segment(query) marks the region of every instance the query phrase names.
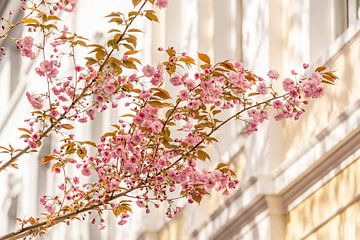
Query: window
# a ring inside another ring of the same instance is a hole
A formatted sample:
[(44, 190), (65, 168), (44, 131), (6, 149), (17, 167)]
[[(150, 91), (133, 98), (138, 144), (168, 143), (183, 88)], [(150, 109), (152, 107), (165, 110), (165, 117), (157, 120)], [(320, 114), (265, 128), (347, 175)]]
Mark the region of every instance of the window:
[(328, 48), (335, 40), (343, 35), (346, 30), (360, 20), (360, 0), (318, 0), (314, 1), (310, 1), (309, 21), (310, 23), (310, 61), (316, 61)]
[(360, 15), (360, 0), (346, 0), (347, 16), (347, 27), (348, 27), (353, 23), (359, 19)]
[(339, 36), (348, 28), (359, 19), (360, 15), (360, 0), (333, 0), (333, 9), (334, 15), (333, 22), (335, 33), (335, 37)]

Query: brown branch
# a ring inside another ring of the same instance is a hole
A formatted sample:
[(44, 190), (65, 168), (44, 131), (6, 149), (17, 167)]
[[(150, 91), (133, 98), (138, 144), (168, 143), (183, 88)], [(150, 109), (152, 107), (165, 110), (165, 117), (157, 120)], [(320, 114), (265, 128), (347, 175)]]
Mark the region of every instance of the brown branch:
[(107, 204), (112, 201), (121, 197), (125, 196), (129, 193), (133, 191), (142, 187), (141, 182), (137, 187), (130, 189), (127, 190), (117, 194), (111, 197), (107, 200), (101, 203), (85, 207), (72, 212), (66, 214), (60, 215), (49, 221), (43, 221), (33, 225), (22, 228), (13, 232), (7, 234), (0, 237), (0, 240), (13, 240), (17, 239), (24, 238), (33, 234), (37, 234), (40, 231), (44, 229), (48, 229), (58, 224), (71, 219), (78, 215), (87, 211), (91, 211), (96, 210), (100, 207)]

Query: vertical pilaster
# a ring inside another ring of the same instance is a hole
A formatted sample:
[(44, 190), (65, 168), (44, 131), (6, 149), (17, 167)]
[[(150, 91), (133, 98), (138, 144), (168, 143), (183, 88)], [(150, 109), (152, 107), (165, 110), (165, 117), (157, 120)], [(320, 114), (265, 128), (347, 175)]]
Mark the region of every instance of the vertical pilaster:
[(285, 240), (286, 238), (286, 209), (283, 204), (280, 196), (272, 195), (268, 195), (265, 197), (268, 205), (269, 222), (270, 226), (269, 225), (270, 233), (269, 240)]

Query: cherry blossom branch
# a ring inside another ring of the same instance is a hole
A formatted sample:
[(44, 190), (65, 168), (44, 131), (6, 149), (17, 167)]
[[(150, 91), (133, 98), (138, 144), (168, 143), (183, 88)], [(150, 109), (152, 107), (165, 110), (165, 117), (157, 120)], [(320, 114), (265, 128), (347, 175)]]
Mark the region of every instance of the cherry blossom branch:
[[(112, 49), (107, 55), (105, 59), (100, 66), (96, 77), (94, 77), (90, 83), (84, 87), (78, 97), (73, 101), (69, 107), (69, 109), (72, 109), (83, 97), (86, 93), (88, 89), (90, 89), (95, 82), (96, 82), (97, 78), (102, 71), (103, 69), (106, 65), (109, 59), (115, 50), (115, 48), (112, 48)], [(31, 149), (29, 145), (21, 150), (7, 161), (1, 165), (0, 166), (0, 172), (4, 170), (8, 167), (14, 164), (16, 160)], [(62, 120), (66, 118), (69, 111), (65, 111), (64, 113), (60, 115), (60, 117), (55, 120), (53, 120), (50, 126), (41, 134), (40, 135), (40, 141), (48, 135)], [(148, 1), (149, 0), (145, 0), (138, 10), (136, 14), (130, 21), (126, 26), (123, 32), (120, 37), (116, 42), (116, 46), (117, 45), (122, 41), (125, 36), (125, 35), (129, 28), (145, 6)]]
[(30, 226), (25, 227), (15, 231), (7, 234), (0, 237), (0, 240), (13, 240), (27, 237), (28, 236), (38, 234), (41, 230), (48, 229), (54, 226), (67, 220), (72, 219), (78, 215), (85, 212), (95, 210), (104, 205), (105, 205), (114, 200), (125, 196), (129, 193), (141, 187), (142, 186), (138, 186), (133, 188), (114, 195), (105, 202), (96, 204), (79, 209), (66, 214), (59, 215), (54, 218), (47, 221), (43, 221)]
[(0, 39), (6, 39), (11, 30), (18, 26), (19, 25), (23, 24), (24, 20), (28, 19), (41, 5), (44, 5), (44, 1), (41, 1), (38, 5), (34, 6), (31, 10), (30, 13), (29, 13), (19, 21), (14, 24), (9, 24), (9, 28), (1, 35), (0, 34)]
[[(174, 200), (186, 197), (189, 203), (201, 202), (202, 197), (214, 190), (228, 194), (239, 182), (232, 171), (223, 162), (211, 171), (196, 164), (211, 158), (204, 147), (217, 139), (212, 135), (230, 121), (237, 118), (245, 122), (246, 128), (240, 133), (247, 134), (257, 131), (257, 126), (268, 118), (269, 110), (276, 110), (275, 121), (289, 118), (297, 120), (304, 111), (302, 107), (308, 103), (308, 99), (322, 97), (324, 90), (321, 84), (325, 80), (332, 84), (337, 77), (320, 66), (309, 76), (292, 73), (293, 77), (283, 79), (281, 93), (274, 90), (272, 85), (280, 76), (276, 71), (270, 70), (265, 78), (257, 76), (245, 68), (241, 62), (228, 60), (212, 65), (211, 60), (206, 54), (198, 53), (201, 70), (190, 77), (186, 69), (197, 62), (185, 53), (177, 53), (174, 48), (162, 49), (170, 58), (154, 67), (149, 65), (143, 66), (142, 73), (136, 68), (143, 63), (132, 55), (138, 54), (136, 33), (142, 30), (130, 27), (139, 14), (153, 21), (158, 21), (155, 10), (142, 10), (148, 2), (160, 8), (167, 7), (168, 0), (133, 0), (134, 10), (125, 15), (119, 12), (111, 12), (109, 22), (122, 27), (110, 29), (108, 33), (116, 33), (108, 41), (106, 46), (86, 43), (87, 39), (68, 32), (66, 27), (63, 31), (55, 31), (56, 25), (46, 23), (59, 18), (44, 12), (41, 18), (31, 20), (37, 23), (25, 25), (42, 29), (47, 38), (53, 34), (56, 38), (51, 44), (55, 53), (63, 47), (71, 47), (71, 52), (64, 51), (60, 53), (71, 57), (75, 68), (75, 83), (72, 74), (64, 79), (56, 77), (60, 63), (58, 54), (52, 56), (51, 64), (44, 60), (36, 70), (39, 75), (47, 78), (50, 105), (48, 110), (42, 110), (44, 94), (27, 96), (35, 111), (32, 118), (25, 121), (30, 127), (19, 129), (27, 133), (20, 136), (28, 143), (28, 147), (17, 149), (0, 147), (11, 158), (0, 167), (0, 172), (10, 166), (16, 167), (15, 161), (23, 154), (37, 150), (44, 138), (53, 131), (62, 135), (61, 144), (39, 160), (41, 164), (51, 163), (51, 172), (58, 174), (64, 173), (64, 181), (57, 187), (62, 194), (42, 196), (39, 203), (45, 208), (44, 218), (16, 218), (23, 228), (3, 236), (0, 240), (16, 239), (44, 235), (48, 229), (62, 222), (69, 224), (73, 220), (89, 216), (86, 211), (97, 212), (91, 223), (97, 223), (100, 230), (105, 229), (103, 212), (111, 210), (116, 218), (120, 218), (119, 225), (125, 224), (133, 208), (132, 202), (149, 213), (153, 203), (156, 208), (162, 203), (168, 204), (166, 215), (170, 218), (180, 211)], [(71, 130), (74, 126), (62, 120), (84, 122), (94, 119), (95, 110), (104, 111), (110, 106), (114, 108), (118, 106), (118, 100), (125, 100), (124, 107), (130, 111), (120, 117), (113, 125), (114, 129), (102, 134), (99, 142), (77, 140), (74, 135), (61, 129)], [(78, 45), (95, 49), (90, 52), (96, 54), (86, 57), (86, 67), (77, 66), (74, 47)], [(23, 55), (33, 58), (33, 37), (25, 37), (18, 45)], [(162, 86), (168, 76), (170, 83), (178, 89), (178, 96), (173, 96)], [(226, 110), (237, 108), (236, 113), (224, 119), (216, 115)], [(122, 58), (112, 56), (121, 46), (127, 49)], [(130, 75), (122, 74), (124, 68), (135, 71)], [(50, 82), (53, 90), (54, 102), (50, 101)], [(65, 7), (76, 3), (69, 1), (61, 1)], [(94, 96), (93, 102), (88, 103), (89, 96)], [(68, 176), (67, 168), (75, 170)], [(242, 115), (245, 111), (250, 119)], [(40, 125), (40, 131), (33, 130)], [(97, 150), (88, 151), (92, 146)], [(88, 176), (97, 176), (89, 180)]]
[(220, 124), (214, 128), (199, 142), (189, 150), (183, 154), (175, 161), (170, 165), (164, 169), (160, 170), (162, 171), (166, 171), (170, 169), (179, 162), (186, 156), (193, 152), (195, 150), (202, 144), (205, 142), (206, 138), (206, 137), (210, 137), (214, 133), (220, 128), (230, 121), (239, 116), (243, 113), (249, 110), (270, 102), (276, 100), (276, 99), (285, 98), (285, 97), (290, 94), (287, 93), (280, 96), (275, 97), (271, 99), (266, 100), (251, 106), (243, 109), (234, 114), (228, 118)]

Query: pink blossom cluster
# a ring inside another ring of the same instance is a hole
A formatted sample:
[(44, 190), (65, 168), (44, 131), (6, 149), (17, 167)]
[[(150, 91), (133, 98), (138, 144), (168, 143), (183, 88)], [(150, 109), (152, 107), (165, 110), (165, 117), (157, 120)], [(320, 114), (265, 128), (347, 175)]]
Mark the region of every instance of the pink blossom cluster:
[(154, 86), (158, 86), (162, 84), (164, 80), (164, 68), (162, 64), (158, 64), (157, 68), (153, 67), (149, 65), (144, 66), (142, 70), (144, 77), (151, 78), (151, 82)]
[(316, 72), (313, 72), (310, 77), (311, 78), (304, 79), (301, 84), (301, 90), (303, 91), (306, 98), (318, 98), (324, 95), (324, 90), (323, 86), (320, 85), (323, 77), (322, 77), (320, 73)]
[(23, 40), (18, 40), (16, 43), (17, 48), (20, 49), (21, 55), (25, 57), (29, 58), (33, 60), (35, 57), (35, 53), (33, 50), (34, 43), (34, 39), (30, 36), (27, 36), (22, 39)]
[(161, 9), (162, 8), (166, 8), (168, 5), (168, 0), (156, 0), (155, 3), (156, 6)]
[(36, 73), (40, 76), (45, 76), (50, 78), (54, 78), (56, 77), (58, 73), (58, 69), (60, 66), (60, 62), (59, 62), (55, 60), (43, 60), (45, 61), (41, 62), (39, 67), (35, 68)]
[(55, 5), (61, 10), (65, 10), (63, 11), (71, 12), (75, 9), (77, 1), (78, 0), (61, 0)]
[(34, 109), (41, 109), (43, 106), (43, 101), (40, 96), (35, 96), (31, 94), (28, 92), (26, 92), (26, 96), (29, 102)]

